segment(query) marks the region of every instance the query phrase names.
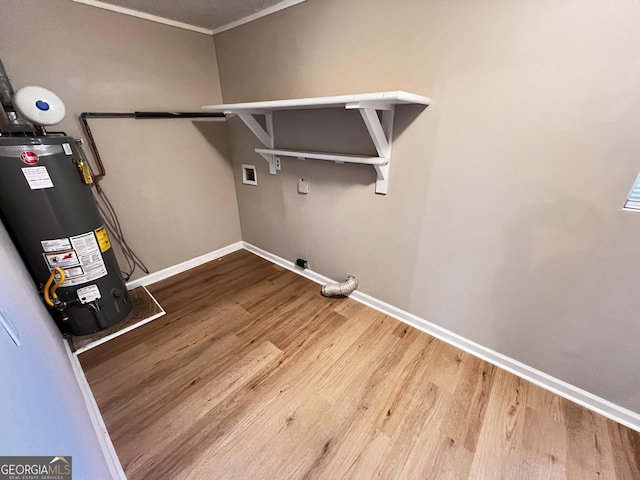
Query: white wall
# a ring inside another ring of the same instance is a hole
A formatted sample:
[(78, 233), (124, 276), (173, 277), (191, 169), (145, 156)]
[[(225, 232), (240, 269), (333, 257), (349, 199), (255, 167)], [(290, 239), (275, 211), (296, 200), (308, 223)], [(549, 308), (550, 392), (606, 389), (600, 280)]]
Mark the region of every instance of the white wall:
[(111, 479), (108, 468), (67, 355), (63, 347), (61, 336), (38, 295), (32, 280), (28, 274), (4, 227), (0, 225), (0, 314), (11, 321), (19, 333), (21, 345), (17, 346), (0, 325), (0, 454), (22, 456), (72, 456), (73, 479)]

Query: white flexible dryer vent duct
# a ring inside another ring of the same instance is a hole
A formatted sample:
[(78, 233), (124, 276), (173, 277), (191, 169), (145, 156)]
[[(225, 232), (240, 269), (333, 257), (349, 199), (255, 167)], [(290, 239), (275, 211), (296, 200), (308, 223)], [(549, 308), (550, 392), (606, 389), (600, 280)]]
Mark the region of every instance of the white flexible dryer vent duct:
[(324, 285), (322, 288), (322, 295), (327, 297), (340, 296), (346, 296), (353, 292), (357, 288), (358, 284), (358, 280), (353, 276), (349, 275), (345, 282)]

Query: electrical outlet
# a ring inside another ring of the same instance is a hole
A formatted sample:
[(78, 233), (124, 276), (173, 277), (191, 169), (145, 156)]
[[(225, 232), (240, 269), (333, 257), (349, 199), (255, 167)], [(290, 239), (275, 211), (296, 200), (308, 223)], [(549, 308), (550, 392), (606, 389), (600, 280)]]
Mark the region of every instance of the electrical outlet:
[(280, 157), (275, 157), (275, 162), (276, 170), (281, 170), (281, 161)]
[(310, 186), (309, 182), (304, 179), (300, 179), (298, 182), (297, 187), (299, 195), (300, 194), (308, 194), (310, 190)]

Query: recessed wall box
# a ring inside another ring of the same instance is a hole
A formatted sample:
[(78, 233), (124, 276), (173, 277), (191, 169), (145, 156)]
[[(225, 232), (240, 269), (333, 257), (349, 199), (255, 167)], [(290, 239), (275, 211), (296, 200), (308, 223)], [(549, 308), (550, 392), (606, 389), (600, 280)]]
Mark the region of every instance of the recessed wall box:
[(255, 165), (242, 164), (242, 172), (243, 184), (253, 185), (257, 185), (257, 174)]

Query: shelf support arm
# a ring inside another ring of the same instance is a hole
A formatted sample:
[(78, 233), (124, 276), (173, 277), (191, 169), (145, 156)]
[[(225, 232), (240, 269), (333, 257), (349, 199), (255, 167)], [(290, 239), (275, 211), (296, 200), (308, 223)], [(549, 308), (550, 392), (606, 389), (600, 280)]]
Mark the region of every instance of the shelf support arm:
[[(379, 118), (378, 119), (377, 111), (373, 108), (360, 108), (359, 110), (365, 124), (377, 151), (380, 157), (389, 158), (390, 156), (390, 145)], [(391, 110), (385, 110), (383, 114), (390, 111)]]
[(238, 113), (238, 116), (252, 132), (261, 142), (265, 147), (273, 149), (275, 144), (274, 142), (273, 127), (273, 119), (272, 112), (265, 112), (266, 130), (263, 128), (252, 113)]
[(377, 175), (375, 192), (379, 194), (387, 194), (390, 166), (392, 141), (393, 139), (393, 130), (395, 107), (381, 109), (382, 111), (381, 119), (379, 118), (375, 107), (369, 107), (359, 106), (359, 110), (379, 156), (388, 159), (388, 163), (381, 165), (374, 165)]
[(257, 152), (268, 162), (269, 166), (269, 173), (272, 175), (276, 175), (277, 171), (276, 166), (276, 155), (274, 154), (270, 154), (261, 152)]
[(389, 178), (390, 164), (388, 163), (384, 165), (374, 165), (375, 170), (377, 175), (375, 191), (378, 194), (386, 194), (388, 189), (388, 182)]

